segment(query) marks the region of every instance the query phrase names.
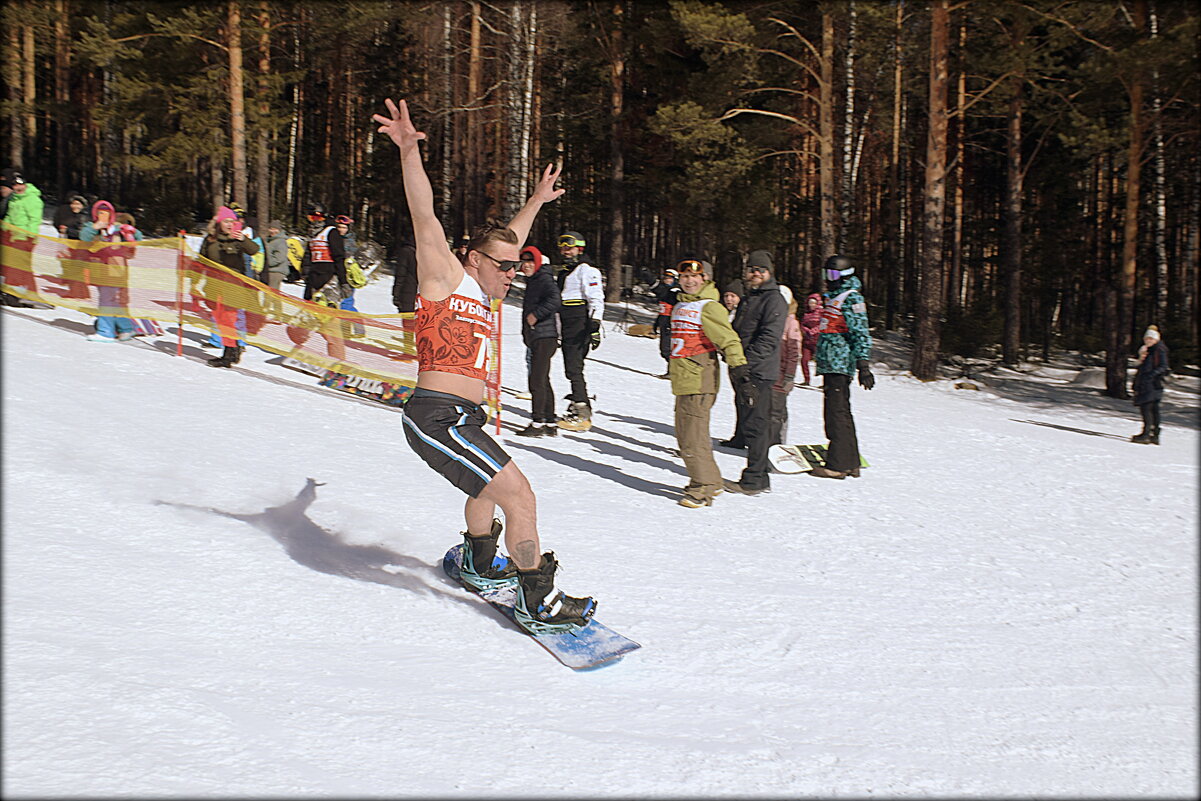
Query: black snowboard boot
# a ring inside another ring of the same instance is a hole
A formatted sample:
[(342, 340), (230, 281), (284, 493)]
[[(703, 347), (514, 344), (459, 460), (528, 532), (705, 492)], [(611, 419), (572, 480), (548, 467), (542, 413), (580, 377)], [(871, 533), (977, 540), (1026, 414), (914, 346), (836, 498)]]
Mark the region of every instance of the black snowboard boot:
[(546, 433), (544, 424), (537, 422), (533, 422), (525, 428), (516, 432), (517, 436), (530, 437), (543, 437)]
[(1159, 439), (1160, 429), (1157, 425), (1152, 431), (1149, 437), (1148, 444), (1159, 445)]
[(1151, 444), (1152, 433), (1149, 430), (1145, 429), (1137, 435), (1131, 437), (1130, 440), (1132, 443), (1145, 444)]
[(238, 346), (231, 347), (225, 345), (222, 355), (208, 360), (209, 365), (215, 367), (223, 367), (227, 368), (232, 366), (240, 360), (242, 348)]
[(561, 633), (575, 630), (587, 624), (595, 612), (598, 604), (592, 597), (578, 598), (565, 595), (553, 585), (558, 564), (552, 551), (542, 554), (541, 564), (537, 569), (527, 570), (518, 569), (518, 588), (514, 610), (515, 620), (532, 634)]
[(460, 570), (461, 581), (472, 588), (480, 591), (500, 588), (515, 585), (517, 578), (517, 571), (515, 566), (507, 557), (497, 557), (498, 544), (503, 528), (500, 520), (494, 518), (489, 535), (475, 536), (462, 531), (464, 539), (462, 564)]

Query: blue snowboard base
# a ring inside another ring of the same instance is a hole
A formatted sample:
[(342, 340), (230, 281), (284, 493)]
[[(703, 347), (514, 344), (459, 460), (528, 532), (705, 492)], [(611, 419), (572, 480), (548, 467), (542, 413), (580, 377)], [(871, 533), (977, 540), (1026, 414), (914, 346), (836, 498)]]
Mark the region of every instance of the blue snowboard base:
[[(464, 589), (477, 594), (513, 622), (517, 629), (537, 642), (565, 665), (576, 670), (585, 670), (613, 664), (626, 654), (641, 647), (639, 644), (613, 631), (594, 619), (577, 631), (560, 634), (530, 634), (514, 620), (515, 589), (511, 587), (502, 589), (477, 592), (463, 585)], [(452, 580), (459, 582), (463, 546), (459, 544), (451, 548), (443, 558), (443, 570)]]

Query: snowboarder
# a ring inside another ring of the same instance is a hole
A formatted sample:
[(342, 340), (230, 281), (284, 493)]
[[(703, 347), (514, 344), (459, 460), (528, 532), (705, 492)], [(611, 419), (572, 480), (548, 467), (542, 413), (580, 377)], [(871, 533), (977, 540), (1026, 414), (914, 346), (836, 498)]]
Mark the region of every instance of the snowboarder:
[(589, 350), (599, 347), (601, 340), (601, 322), (605, 308), (601, 273), (588, 262), (583, 250), (586, 241), (576, 231), (567, 231), (559, 237), (558, 245), (566, 267), (557, 277), (563, 301), (559, 313), (561, 341), (565, 375), (571, 385), (569, 413), (557, 423), (559, 427), (573, 431), (588, 431), (591, 427), (591, 407), (584, 374), (584, 361)]
[(862, 285), (849, 258), (835, 254), (827, 259), (824, 270), (827, 286), (816, 354), (816, 372), (823, 376), (823, 411), (826, 437), (829, 441), (826, 464), (809, 471), (812, 476), (838, 479), (860, 476), (860, 457), (849, 395), (852, 376), (857, 369), (859, 385), (870, 391), (876, 382), (869, 365), (872, 341), (869, 329), (865, 299), (861, 293)]
[[(433, 194), (418, 145), (427, 135), (414, 127), (405, 101), (385, 100), (389, 115), (373, 114), (381, 133), (387, 134), (399, 149), (404, 189), (413, 221), (417, 259), (418, 288), (415, 337), (418, 356), (418, 382), (404, 409), (405, 436), (410, 446), (423, 460), (467, 495), (461, 581), (478, 590), (516, 585), (515, 618), (530, 633), (563, 631), (585, 626), (598, 607), (594, 598), (568, 596), (554, 586), (558, 564), (553, 552), (542, 553), (536, 523), (536, 499), (528, 480), (506, 452), (482, 429), (487, 417), (480, 405), (484, 395), (488, 352), (494, 320), (490, 299), (506, 296), (519, 263), (518, 255), (540, 208), (566, 191), (553, 188), (562, 170), (548, 165), (529, 199), (505, 228), (487, 224), (476, 231), (461, 262), (448, 249), (445, 233), (434, 209)], [(494, 516), (497, 505), (504, 510), (506, 521), (505, 543), (511, 559), (495, 558), (503, 526)]]
[(697, 508), (712, 505), (713, 498), (723, 491), (722, 477), (713, 456), (709, 426), (710, 414), (720, 383), (720, 368), (717, 355), (719, 349), (730, 368), (730, 377), (736, 393), (745, 393), (749, 387), (750, 375), (740, 339), (731, 327), (726, 309), (718, 301), (718, 293), (711, 280), (712, 268), (709, 262), (695, 259), (684, 259), (677, 266), (680, 290), (675, 300), (670, 320), (672, 345), (669, 369), (675, 402), (675, 431), (680, 453), (689, 476), (689, 483), (678, 503), (684, 507)]

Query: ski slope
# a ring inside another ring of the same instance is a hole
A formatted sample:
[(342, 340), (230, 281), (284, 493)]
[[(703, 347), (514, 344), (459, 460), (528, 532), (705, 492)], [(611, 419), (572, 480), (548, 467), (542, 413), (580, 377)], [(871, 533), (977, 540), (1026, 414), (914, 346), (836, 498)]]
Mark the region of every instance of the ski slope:
[[(600, 599), (598, 619), (644, 646), (616, 665), (584, 674), (568, 670), (442, 576), (439, 561), (462, 527), (462, 495), (408, 451), (398, 411), (332, 391), (251, 348), (237, 371), (209, 369), (200, 331), (187, 331), (184, 358), (174, 358), (175, 337), (115, 345), (87, 343), (88, 319), (62, 310), (3, 310), (4, 794), (9, 797), (406, 797), (1191, 796), (1197, 791), (1197, 533), (1198, 443), (1196, 378), (1169, 389), (1161, 447), (1131, 445), (1137, 410), (1072, 388), (1063, 376), (966, 392), (881, 369), (876, 389), (852, 394), (862, 450), (871, 464), (859, 481), (776, 475), (770, 495), (721, 497), (707, 510), (675, 505), (686, 474), (673, 452), (672, 398), (655, 342), (611, 330), (586, 366), (597, 422), (591, 433), (530, 440), (511, 436), (528, 421), (522, 343), (509, 307), (504, 338), (504, 444), (536, 486), (543, 543), (562, 560), (561, 587)], [(790, 441), (822, 442), (820, 391), (800, 387), (790, 395)], [(359, 292), (360, 310), (390, 313), (389, 286), (378, 282)], [(714, 409), (714, 439), (732, 433), (733, 404), (726, 386)], [(736, 478), (744, 457), (718, 449), (719, 466)], [(557, 356), (551, 377), (560, 398), (567, 388)]]

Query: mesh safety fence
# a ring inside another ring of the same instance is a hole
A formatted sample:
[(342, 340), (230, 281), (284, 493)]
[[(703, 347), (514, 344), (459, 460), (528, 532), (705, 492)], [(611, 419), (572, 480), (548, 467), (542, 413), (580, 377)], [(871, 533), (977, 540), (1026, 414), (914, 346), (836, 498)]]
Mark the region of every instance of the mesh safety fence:
[[(0, 254), (4, 291), (18, 297), (95, 316), (123, 317), (178, 323), (180, 336), (185, 325), (214, 332), (230, 345), (234, 339), (336, 374), (397, 386), (406, 398), (417, 381), (414, 314), (369, 314), (333, 308), (291, 296), (194, 253), (182, 236), (133, 242), (81, 241), (32, 234), (0, 221)], [(493, 300), (494, 322), (489, 350), (486, 403), (499, 412), (501, 302)], [(474, 351), (479, 341), (461, 343)]]

